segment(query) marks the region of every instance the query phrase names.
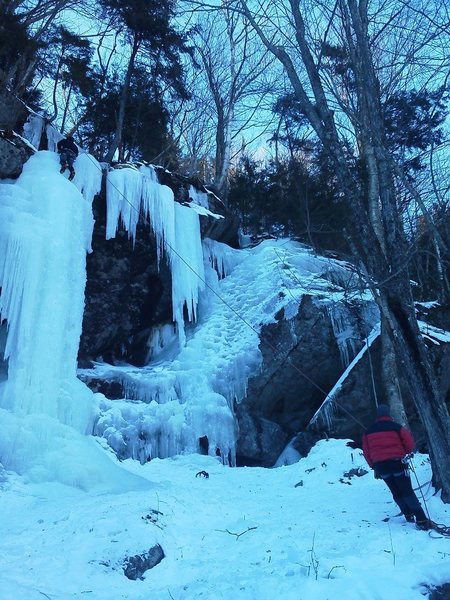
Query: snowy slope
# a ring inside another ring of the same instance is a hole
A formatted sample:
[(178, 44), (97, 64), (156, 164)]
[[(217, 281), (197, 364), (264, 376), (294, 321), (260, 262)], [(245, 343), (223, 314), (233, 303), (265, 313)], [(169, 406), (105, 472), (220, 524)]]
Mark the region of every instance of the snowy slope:
[[(152, 491), (94, 495), (57, 484), (26, 485), (12, 474), (1, 486), (0, 551), (3, 559), (0, 575), (0, 600), (84, 599), (97, 600), (235, 600), (392, 600), (423, 600), (424, 585), (450, 581), (449, 539), (433, 539), (399, 517), (386, 487), (370, 473), (358, 478), (343, 475), (353, 468), (367, 467), (359, 452), (351, 452), (344, 441), (321, 441), (308, 456), (295, 465), (273, 469), (248, 468), (232, 469), (222, 466), (217, 459), (195, 455), (154, 461), (143, 466), (129, 460), (127, 467), (154, 482)], [(156, 543), (160, 543), (167, 556), (141, 580), (130, 581), (123, 575), (123, 558), (144, 552)], [(428, 459), (417, 454), (414, 463), (433, 519), (449, 524), (450, 512), (431, 491)], [(211, 476), (207, 479), (194, 476), (203, 469)]]

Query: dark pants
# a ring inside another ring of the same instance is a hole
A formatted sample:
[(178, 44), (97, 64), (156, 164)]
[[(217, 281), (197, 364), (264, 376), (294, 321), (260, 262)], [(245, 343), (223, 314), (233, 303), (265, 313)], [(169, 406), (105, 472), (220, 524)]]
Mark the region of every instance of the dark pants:
[(76, 158), (76, 157), (75, 153), (70, 150), (64, 149), (63, 149), (60, 154), (60, 165), (65, 168), (68, 167), (71, 174), (75, 172), (74, 169), (73, 164)]
[(382, 478), (390, 489), (394, 500), (404, 515), (409, 520), (414, 516), (417, 522), (426, 520), (426, 516), (413, 490), (408, 470), (401, 460), (390, 460), (377, 463), (374, 466), (376, 476)]

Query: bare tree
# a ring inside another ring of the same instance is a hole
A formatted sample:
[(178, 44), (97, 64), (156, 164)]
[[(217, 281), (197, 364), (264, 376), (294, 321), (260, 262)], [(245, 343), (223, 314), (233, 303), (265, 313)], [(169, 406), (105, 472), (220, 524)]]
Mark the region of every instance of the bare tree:
[[(226, 202), (228, 189), (228, 175), (233, 155), (233, 146), (238, 138), (255, 126), (256, 119), (260, 116), (263, 101), (270, 89), (269, 78), (270, 71), (269, 66), (273, 59), (260, 45), (250, 24), (223, 3), (219, 10), (212, 10), (207, 6), (201, 11), (195, 28), (196, 32), (194, 39), (195, 59), (198, 64), (196, 71), (196, 84), (193, 95), (193, 99), (199, 109), (199, 120), (207, 119), (207, 131), (214, 127), (214, 185), (221, 198)], [(189, 1), (185, 5), (197, 4)]]

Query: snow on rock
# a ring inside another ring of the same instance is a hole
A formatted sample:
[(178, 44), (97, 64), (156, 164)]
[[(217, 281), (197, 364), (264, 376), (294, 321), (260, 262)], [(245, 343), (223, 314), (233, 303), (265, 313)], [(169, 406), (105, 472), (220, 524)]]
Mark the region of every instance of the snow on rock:
[[(95, 409), (93, 394), (76, 376), (77, 356), (82, 323), (86, 277), (86, 253), (89, 249), (93, 225), (91, 202), (100, 180), (95, 185), (93, 172), (78, 170), (78, 185), (86, 195), (86, 199), (74, 185), (59, 173), (59, 162), (56, 153), (45, 151), (34, 154), (24, 166), (22, 174), (14, 185), (0, 185), (0, 316), (7, 321), (7, 337), (3, 355), (7, 363), (7, 378), (0, 386), (0, 418), (2, 433), (0, 440), (0, 460), (6, 467), (28, 475), (33, 479), (55, 479), (83, 486), (98, 479), (98, 472), (92, 479), (83, 464), (96, 450), (94, 441), (82, 436), (92, 432)], [(70, 468), (70, 452), (76, 452), (74, 468)]]
[(424, 338), (428, 340), (437, 345), (443, 342), (446, 343), (450, 343), (450, 332), (437, 327), (431, 325), (423, 321), (418, 321), (419, 328)]
[(327, 304), (333, 299), (341, 302), (345, 292), (329, 282), (330, 274), (337, 270), (341, 279), (345, 270), (337, 261), (314, 256), (305, 246), (291, 241), (267, 241), (252, 249), (234, 250), (212, 240), (204, 240), (206, 288), (200, 299), (198, 324), (187, 331), (186, 345), (168, 360), (162, 351), (145, 368), (137, 369), (131, 366), (115, 367), (99, 364), (91, 371), (84, 371), (84, 376), (120, 382), (126, 399), (101, 402), (101, 415), (96, 426), (96, 433), (104, 437), (122, 458), (132, 456), (144, 462), (155, 457), (165, 457), (184, 452), (208, 451), (212, 455), (219, 453), (225, 463), (235, 464), (236, 430), (233, 405), (245, 397), (249, 378), (258, 373), (262, 363), (259, 334), (262, 325), (275, 322), (275, 315), (283, 308), (287, 317), (297, 315), (303, 294), (311, 294)]

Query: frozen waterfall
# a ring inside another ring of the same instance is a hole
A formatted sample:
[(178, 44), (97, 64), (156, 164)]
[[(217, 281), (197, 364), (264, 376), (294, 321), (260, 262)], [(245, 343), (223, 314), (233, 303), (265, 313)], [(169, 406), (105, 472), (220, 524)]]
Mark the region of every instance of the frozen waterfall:
[(330, 285), (330, 273), (343, 279), (352, 275), (340, 262), (314, 255), (309, 248), (289, 240), (267, 241), (252, 249), (236, 250), (212, 240), (204, 240), (205, 272), (208, 285), (200, 297), (198, 322), (177, 354), (164, 355), (161, 335), (155, 336), (154, 360), (143, 368), (97, 364), (93, 370), (83, 372), (83, 377), (120, 382), (125, 396), (120, 400), (103, 400), (100, 405), (101, 415), (96, 427), (96, 433), (104, 437), (122, 459), (129, 456), (144, 462), (156, 457), (162, 458), (184, 452), (208, 451), (212, 456), (219, 452), (225, 462), (234, 464), (237, 435), (233, 407), (246, 396), (248, 380), (258, 372), (262, 363), (260, 331), (263, 325), (276, 322), (276, 315), (283, 309), (287, 319), (298, 313), (302, 298), (307, 293), (326, 306), (332, 301), (343, 302), (346, 286)]
[(77, 358), (84, 306), (84, 291), (86, 280), (86, 254), (90, 249), (93, 225), (91, 203), (101, 184), (101, 167), (93, 157), (81, 154), (76, 163), (77, 177), (71, 184), (59, 172), (59, 162), (56, 153), (45, 151), (34, 154), (24, 166), (22, 174), (15, 184), (0, 184), (0, 319), (7, 324), (7, 336), (4, 351), (4, 361), (7, 365), (7, 377), (0, 385), (0, 460), (5, 467), (26, 474), (31, 480), (54, 479), (86, 488), (97, 485), (117, 468), (96, 446), (92, 438), (85, 437), (92, 430), (96, 409), (93, 393), (76, 377)]

